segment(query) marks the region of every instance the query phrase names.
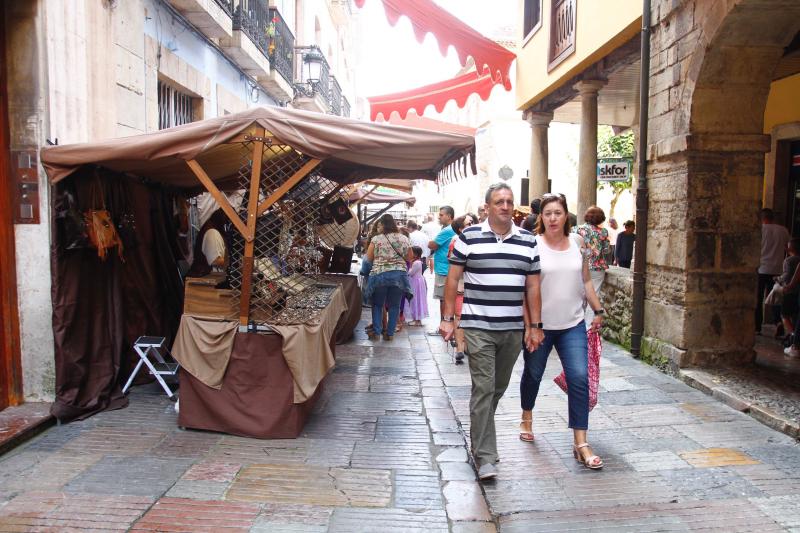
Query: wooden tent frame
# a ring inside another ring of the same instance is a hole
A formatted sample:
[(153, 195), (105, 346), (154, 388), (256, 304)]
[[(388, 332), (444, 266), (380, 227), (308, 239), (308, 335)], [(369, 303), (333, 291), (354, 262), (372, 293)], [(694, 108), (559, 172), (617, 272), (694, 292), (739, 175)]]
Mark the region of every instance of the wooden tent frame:
[(234, 226), (245, 240), (245, 244), (242, 268), (242, 281), (240, 293), (239, 312), (240, 326), (247, 326), (249, 322), (252, 278), (254, 263), (255, 234), (257, 219), (284, 196), (298, 183), (305, 178), (320, 165), (321, 160), (312, 158), (308, 161), (267, 198), (259, 204), (258, 203), (264, 146), (281, 145), (292, 146), (272, 136), (267, 136), (263, 128), (257, 127), (254, 135), (249, 133), (236, 137), (227, 144), (242, 144), (248, 142), (253, 142), (252, 168), (245, 224), (241, 219), (227, 199), (198, 162), (194, 159), (186, 161), (188, 166), (205, 188), (213, 197)]

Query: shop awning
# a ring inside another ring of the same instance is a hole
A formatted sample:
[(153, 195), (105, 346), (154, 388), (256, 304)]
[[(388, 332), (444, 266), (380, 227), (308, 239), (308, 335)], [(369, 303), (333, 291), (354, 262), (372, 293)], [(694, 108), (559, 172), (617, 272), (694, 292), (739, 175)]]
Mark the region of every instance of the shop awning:
[(384, 124), (377, 124), (338, 116), (274, 107), (265, 107), (201, 121), (157, 132), (97, 142), (47, 147), (41, 150), (41, 159), (52, 183), (60, 181), (84, 165), (95, 164), (120, 172), (133, 174), (174, 186), (188, 188), (198, 186), (197, 178), (187, 164), (190, 159), (201, 164), (213, 181), (223, 181), (236, 174), (241, 164), (241, 147), (229, 143), (244, 134), (253, 133), (257, 127), (263, 127), (275, 140), (309, 156), (321, 160), (320, 168), (323, 176), (341, 183), (353, 183), (378, 179), (407, 180), (445, 178), (457, 170), (464, 172), (468, 159), (473, 173), (477, 173), (475, 166), (475, 142), (472, 136)]
[(358, 202), (367, 203), (397, 203), (404, 202), (412, 205), (416, 202), (416, 198), (412, 195), (400, 193), (394, 193), (383, 191), (373, 190), (369, 189), (358, 189), (352, 192), (348, 199), (350, 203)]
[[(453, 46), (456, 50), (462, 66), (466, 66), (468, 57), (472, 57), (479, 73), (488, 73), (494, 83), (503, 84), (508, 91), (512, 88), (509, 78), (510, 66), (515, 58), (515, 54), (492, 40), (487, 38), (444, 9), (435, 4), (432, 0), (382, 0), (387, 18), (391, 25), (395, 25), (401, 16), (406, 16), (411, 21), (417, 40), (422, 43), (427, 33), (431, 33), (436, 37), (442, 55), (446, 55), (449, 46)], [(356, 5), (361, 8), (367, 0), (355, 0)]]
[[(484, 100), (488, 99), (493, 85), (502, 84), (506, 90), (512, 89), (509, 74), (511, 65), (515, 58), (515, 54), (494, 41), (487, 38), (430, 0), (382, 0), (390, 24), (395, 25), (401, 16), (409, 17), (418, 42), (423, 41), (427, 33), (432, 33), (437, 39), (442, 55), (446, 55), (449, 45), (455, 48), (462, 66), (467, 66), (467, 60), (471, 57), (475, 66), (475, 71), (444, 81), (398, 93), (368, 97), (371, 106), (370, 115), (372, 120), (381, 115), (387, 118), (395, 111), (404, 118), (410, 109), (415, 109), (420, 116), (428, 105), (433, 105), (440, 113), (448, 101), (453, 100), (462, 108), (471, 94), (476, 93)], [(362, 7), (366, 0), (355, 0), (357, 6)]]
[(370, 105), (370, 114), (371, 120), (376, 120), (378, 116), (382, 116), (392, 123), (391, 116), (395, 112), (403, 119), (407, 118), (408, 111), (415, 110), (417, 115), (422, 115), (428, 105), (433, 105), (437, 112), (442, 112), (448, 101), (454, 100), (459, 107), (463, 107), (471, 94), (478, 94), (484, 101), (488, 99), (495, 84), (488, 74), (479, 76), (473, 71), (450, 80), (420, 87), (412, 90), (368, 98)]
[(441, 121), (420, 115), (414, 112), (409, 112), (407, 116), (402, 118), (395, 114), (391, 115), (385, 122), (396, 125), (416, 128), (431, 131), (435, 131), (460, 134), (464, 135), (475, 136), (477, 129), (472, 127)]

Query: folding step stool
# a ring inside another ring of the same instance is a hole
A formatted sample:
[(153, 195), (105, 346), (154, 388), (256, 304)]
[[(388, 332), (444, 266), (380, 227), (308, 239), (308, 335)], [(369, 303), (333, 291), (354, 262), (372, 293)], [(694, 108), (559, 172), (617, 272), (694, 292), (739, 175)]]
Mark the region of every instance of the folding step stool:
[[(140, 359), (128, 380), (122, 390), (123, 395), (128, 390), (143, 364), (147, 366), (151, 374), (154, 376), (170, 399), (176, 399), (175, 395), (164, 380), (162, 376), (175, 376), (180, 366), (178, 362), (169, 363), (165, 360), (162, 351), (167, 355), (172, 356), (168, 349), (164, 344), (167, 338), (152, 336), (140, 336), (135, 342), (133, 347)], [(150, 359), (151, 355), (154, 361)]]

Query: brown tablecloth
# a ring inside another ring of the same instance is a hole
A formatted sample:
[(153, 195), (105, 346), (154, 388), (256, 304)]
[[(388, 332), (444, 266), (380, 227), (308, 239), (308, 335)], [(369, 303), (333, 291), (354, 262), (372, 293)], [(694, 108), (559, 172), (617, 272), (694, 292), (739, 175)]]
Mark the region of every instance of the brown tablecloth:
[[(260, 438), (294, 438), (299, 435), (322, 389), (321, 384), (310, 399), (300, 404), (294, 403), (294, 390), (293, 379), (282, 353), (282, 340), (280, 336), (237, 332), (227, 369), (219, 390), (207, 386), (182, 369), (180, 373), (180, 408), (178, 423), (183, 427), (223, 432), (236, 435)], [(331, 350), (336, 346), (331, 342)]]
[(311, 323), (292, 325), (271, 325), (269, 326), (283, 338), (282, 348), (283, 354), (294, 381), (294, 403), (303, 403), (314, 394), (318, 385), (335, 363), (334, 352), (331, 347), (338, 321), (348, 307), (341, 286), (335, 289), (326, 308), (321, 311), (318, 319)]
[(181, 318), (180, 325), (171, 352), (175, 360), (179, 362), (182, 368), (207, 386), (217, 389), (221, 387), (232, 349), (235, 335), (239, 325), (239, 321), (200, 318), (184, 314)]
[(330, 282), (340, 283), (344, 292), (344, 295), (348, 308), (346, 312), (342, 314), (336, 326), (336, 336), (335, 340), (336, 344), (343, 344), (349, 341), (352, 337), (362, 313), (362, 297), (361, 290), (358, 284), (358, 278), (354, 275), (327, 274), (320, 277)]

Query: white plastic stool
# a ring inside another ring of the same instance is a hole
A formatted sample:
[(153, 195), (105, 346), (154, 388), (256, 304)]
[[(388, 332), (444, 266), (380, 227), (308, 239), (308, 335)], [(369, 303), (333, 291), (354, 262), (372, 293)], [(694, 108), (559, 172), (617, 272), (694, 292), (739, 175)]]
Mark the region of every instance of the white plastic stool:
[[(163, 358), (162, 351), (166, 354), (171, 356), (170, 352), (164, 345), (166, 338), (162, 337), (148, 336), (141, 336), (135, 342), (133, 347), (140, 359), (128, 380), (122, 390), (123, 395), (128, 390), (143, 364), (147, 366), (151, 374), (154, 376), (170, 399), (175, 399), (175, 395), (164, 380), (162, 376), (175, 376), (180, 366), (178, 362), (169, 363)], [(151, 355), (154, 360), (150, 360)]]

